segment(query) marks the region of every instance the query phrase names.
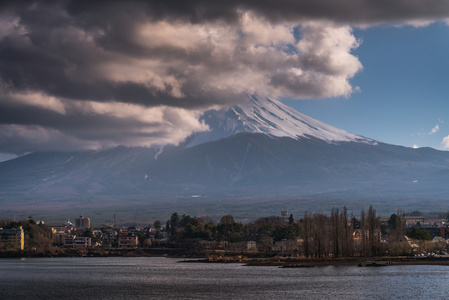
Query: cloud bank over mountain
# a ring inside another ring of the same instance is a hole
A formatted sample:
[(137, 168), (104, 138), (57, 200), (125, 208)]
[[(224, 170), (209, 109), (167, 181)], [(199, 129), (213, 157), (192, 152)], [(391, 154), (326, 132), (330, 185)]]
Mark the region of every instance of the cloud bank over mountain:
[(449, 15), (449, 4), (445, 1), (329, 1), (228, 1), (221, 3), (209, 1), (68, 1), (35, 1), (31, 2), (3, 1), (0, 8), (0, 152), (20, 154), (38, 150), (100, 149), (118, 145), (141, 146), (172, 143), (177, 145), (193, 132), (204, 131), (209, 128), (199, 120), (203, 112), (213, 107), (230, 106), (243, 100), (245, 92), (256, 91), (270, 96), (303, 99), (349, 96), (357, 89), (349, 82), (364, 66), (352, 52), (361, 44), (352, 33), (353, 26), (365, 27), (385, 23), (394, 25), (405, 24), (423, 25), (436, 21), (445, 21)]

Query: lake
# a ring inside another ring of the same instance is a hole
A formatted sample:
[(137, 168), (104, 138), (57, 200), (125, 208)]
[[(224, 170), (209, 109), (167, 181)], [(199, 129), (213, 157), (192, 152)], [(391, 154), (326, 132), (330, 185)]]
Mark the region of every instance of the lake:
[(107, 258), (48, 258), (0, 259), (0, 299), (229, 299), (447, 299), (449, 292), (449, 266), (392, 266), (376, 268), (365, 268), (342, 266), (285, 269), (277, 267), (257, 266), (247, 266), (236, 264), (182, 263), (179, 259), (156, 257), (152, 258), (144, 257), (139, 258), (109, 257)]

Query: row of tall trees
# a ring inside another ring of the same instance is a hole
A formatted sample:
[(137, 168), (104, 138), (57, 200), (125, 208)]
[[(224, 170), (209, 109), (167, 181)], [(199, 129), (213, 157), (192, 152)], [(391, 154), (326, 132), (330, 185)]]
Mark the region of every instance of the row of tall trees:
[(380, 219), (377, 216), (374, 208), (371, 205), (367, 213), (362, 209), (359, 221), (352, 214), (349, 216), (346, 206), (343, 210), (336, 209), (332, 209), (331, 215), (306, 213), (302, 221), (303, 231), (303, 245), (304, 255), (310, 257), (348, 257), (356, 255), (365, 256), (381, 255), (382, 250), (381, 243)]
[(361, 211), (360, 226), (362, 241), (360, 252), (360, 256), (377, 256), (381, 255), (381, 237), (380, 222), (380, 218), (376, 216), (376, 212), (374, 208), (370, 206), (367, 214), (365, 214), (364, 210)]

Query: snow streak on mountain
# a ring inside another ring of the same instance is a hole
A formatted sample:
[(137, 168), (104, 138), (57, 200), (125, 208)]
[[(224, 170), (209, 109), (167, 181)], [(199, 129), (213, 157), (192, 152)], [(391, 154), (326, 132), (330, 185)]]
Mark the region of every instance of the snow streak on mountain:
[(197, 134), (189, 146), (197, 145), (205, 142), (217, 140), (226, 137), (239, 133), (245, 132), (252, 133), (262, 133), (270, 136), (281, 137), (288, 137), (296, 139), (312, 137), (331, 143), (338, 142), (361, 142), (375, 144), (375, 141), (334, 127), (319, 121), (301, 113), (277, 100), (270, 99), (255, 93), (248, 95), (246, 102), (232, 107), (228, 109), (218, 110), (212, 110), (205, 113), (202, 118), (209, 126), (211, 131)]

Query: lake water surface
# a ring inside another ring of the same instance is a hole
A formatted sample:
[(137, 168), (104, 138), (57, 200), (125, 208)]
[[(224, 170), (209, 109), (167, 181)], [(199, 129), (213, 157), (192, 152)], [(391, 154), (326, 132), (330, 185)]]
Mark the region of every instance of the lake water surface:
[(179, 259), (167, 258), (134, 258), (114, 257), (110, 258), (40, 258), (18, 259), (0, 259), (0, 299), (228, 299), (449, 299), (449, 266), (392, 266), (377, 268), (364, 268), (340, 266), (289, 269), (261, 266), (246, 266), (235, 264), (179, 263)]

